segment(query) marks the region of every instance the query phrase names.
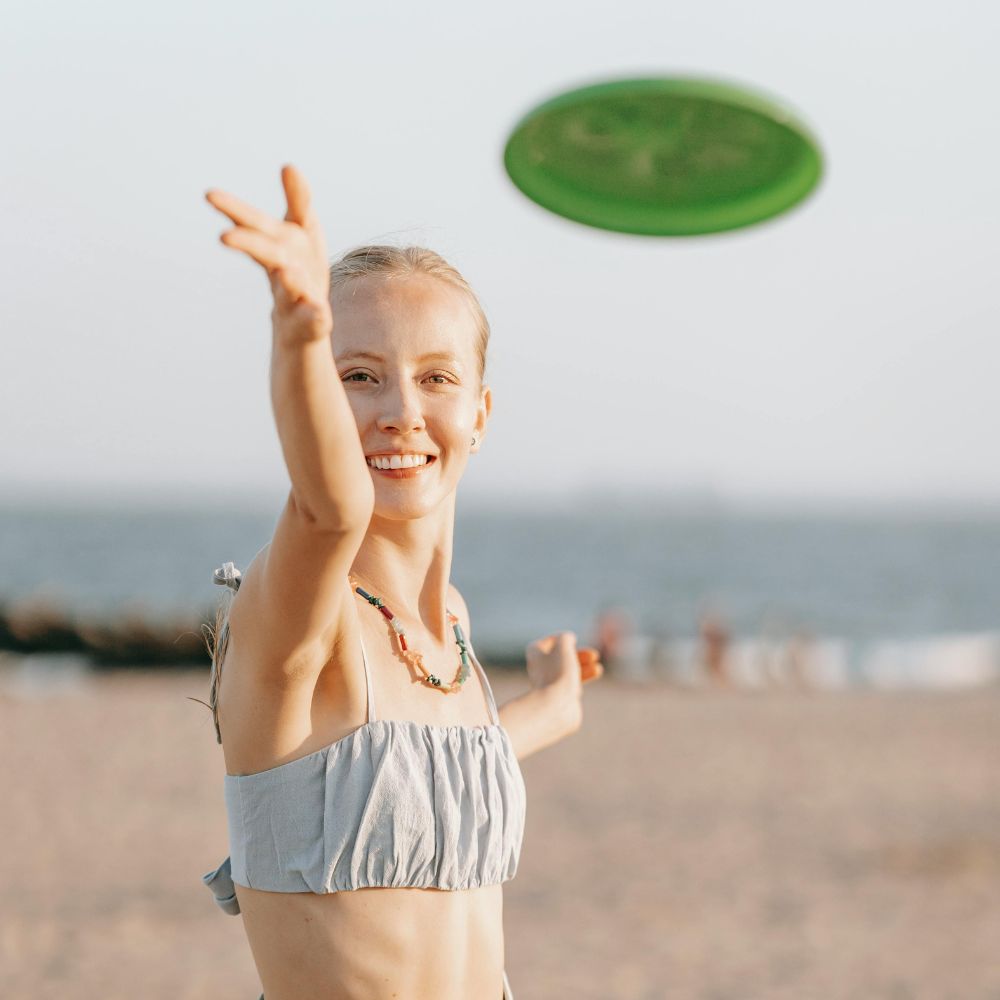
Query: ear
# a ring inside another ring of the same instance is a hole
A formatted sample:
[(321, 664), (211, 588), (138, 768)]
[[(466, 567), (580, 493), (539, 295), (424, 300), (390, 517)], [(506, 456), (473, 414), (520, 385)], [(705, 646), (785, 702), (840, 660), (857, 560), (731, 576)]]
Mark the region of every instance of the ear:
[(484, 385), (482, 390), (481, 397), (477, 410), (477, 414), (474, 428), (474, 432), (477, 438), (477, 442), (474, 450), (478, 450), (485, 436), (489, 416), (492, 410), (492, 394), (489, 385)]

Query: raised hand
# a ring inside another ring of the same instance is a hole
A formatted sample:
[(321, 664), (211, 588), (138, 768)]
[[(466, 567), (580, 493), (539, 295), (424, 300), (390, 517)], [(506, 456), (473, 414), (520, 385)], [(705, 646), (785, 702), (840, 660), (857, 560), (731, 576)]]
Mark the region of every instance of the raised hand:
[(280, 173), (288, 207), (284, 220), (277, 219), (224, 191), (211, 189), (205, 193), (206, 200), (235, 223), (234, 228), (221, 234), (220, 241), (227, 246), (244, 252), (267, 271), (274, 299), (272, 318), (276, 335), (288, 341), (318, 340), (329, 337), (333, 323), (329, 300), (329, 264), (324, 236), (311, 203), (311, 194), (305, 178), (294, 166), (285, 165)]

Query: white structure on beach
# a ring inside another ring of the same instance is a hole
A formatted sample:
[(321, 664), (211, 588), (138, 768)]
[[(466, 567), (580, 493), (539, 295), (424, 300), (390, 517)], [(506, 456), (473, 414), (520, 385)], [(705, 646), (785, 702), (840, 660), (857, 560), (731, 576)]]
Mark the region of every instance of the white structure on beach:
[[(781, 638), (735, 638), (725, 647), (723, 676), (736, 688), (794, 687), (831, 689), (861, 686), (885, 689), (951, 689), (975, 687), (1000, 682), (1000, 633), (987, 632), (853, 643), (841, 638), (800, 635)], [(696, 638), (670, 639), (636, 633), (622, 638), (618, 654), (606, 664), (609, 674), (622, 679), (639, 682), (666, 681), (684, 686), (699, 686), (709, 682), (702, 641)]]

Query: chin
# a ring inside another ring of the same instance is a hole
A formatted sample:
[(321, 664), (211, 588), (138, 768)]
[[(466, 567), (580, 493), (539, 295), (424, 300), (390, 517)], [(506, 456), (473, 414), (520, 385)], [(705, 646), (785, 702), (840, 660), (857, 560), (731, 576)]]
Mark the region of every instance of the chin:
[(433, 514), (439, 509), (444, 497), (401, 497), (380, 499), (377, 492), (374, 508), (374, 515), (385, 520), (403, 521), (408, 520), (417, 520)]
[(427, 484), (424, 489), (410, 490), (406, 487), (412, 484), (388, 482), (376, 485), (375, 495), (374, 516), (387, 520), (415, 520), (438, 514), (443, 509), (453, 514), (458, 483), (450, 484), (439, 483)]

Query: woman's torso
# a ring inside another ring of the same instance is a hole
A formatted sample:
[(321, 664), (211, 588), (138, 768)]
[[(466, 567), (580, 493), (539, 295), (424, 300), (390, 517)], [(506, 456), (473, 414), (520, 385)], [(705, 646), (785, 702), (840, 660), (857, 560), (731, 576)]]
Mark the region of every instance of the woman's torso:
[[(445, 1000), (500, 996), (503, 965), (502, 886), (498, 882), (458, 889), (383, 887), (321, 892), (265, 891), (238, 884), (236, 891), (250, 945), (268, 1000), (326, 998), (338, 986), (343, 999), (430, 995)], [(312, 690), (275, 695), (258, 689), (239, 670), (239, 636), (231, 636), (219, 698), (228, 778), (256, 774), (288, 764), (365, 733), (369, 717), (369, 693), (374, 687), (379, 720), (409, 720), (432, 727), (495, 727), (495, 704), (478, 662), (458, 694), (445, 695), (418, 682), (419, 673), (397, 655), (381, 615), (365, 616), (362, 598), (355, 597), (356, 605), (347, 604), (329, 661), (337, 667), (324, 670)], [(425, 665), (432, 673), (450, 680), (458, 665), (457, 647), (436, 645), (429, 636), (409, 638), (409, 645), (422, 651)]]

